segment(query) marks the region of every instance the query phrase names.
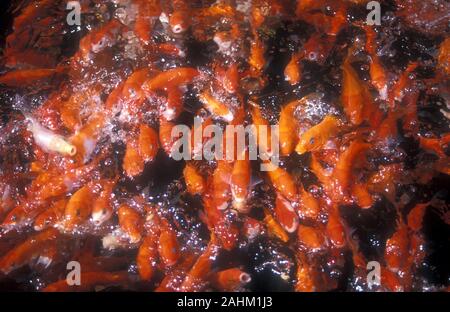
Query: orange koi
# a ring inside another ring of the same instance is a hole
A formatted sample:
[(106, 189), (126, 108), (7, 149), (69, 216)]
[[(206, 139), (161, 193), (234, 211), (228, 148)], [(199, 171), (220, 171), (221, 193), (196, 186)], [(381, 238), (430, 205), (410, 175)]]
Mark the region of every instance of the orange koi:
[(158, 74), (154, 77), (148, 80), (143, 84), (142, 89), (146, 91), (168, 90), (169, 88), (178, 87), (190, 83), (193, 79), (199, 75), (199, 73), (196, 69), (184, 67), (178, 67), (162, 72)]
[(211, 278), (212, 286), (221, 291), (235, 291), (244, 285), (249, 283), (251, 280), (251, 276), (247, 273), (238, 268), (231, 268), (215, 273)]
[(43, 249), (43, 248), (49, 245), (54, 244), (54, 240), (56, 240), (59, 236), (59, 232), (53, 228), (49, 228), (33, 235), (10, 251), (5, 254), (0, 260), (0, 269), (4, 274), (8, 274), (13, 270), (17, 268), (25, 265), (29, 263), (34, 259), (38, 258)]
[(298, 198), (298, 193), (297, 188), (293, 179), (289, 173), (285, 170), (272, 164), (273, 163), (268, 163), (268, 169), (273, 169), (268, 171), (268, 175), (271, 182), (274, 188), (282, 195), (287, 199), (295, 202)]
[(220, 101), (215, 98), (211, 95), (209, 91), (203, 91), (199, 96), (200, 101), (202, 102), (205, 107), (212, 115), (223, 119), (228, 122), (229, 122), (233, 121), (234, 117), (234, 113), (232, 111), (227, 105), (227, 104)]
[(212, 178), (212, 196), (217, 207), (217, 209), (222, 210), (226, 209), (231, 198), (231, 191), (230, 186), (232, 171), (232, 164), (228, 162), (220, 159), (217, 163), (217, 167), (214, 172)]
[(142, 216), (137, 211), (126, 204), (122, 204), (119, 208), (117, 212), (120, 228), (121, 226), (122, 231), (128, 235), (130, 243), (134, 244), (140, 242), (142, 238), (143, 224)]
[(405, 224), (399, 222), (396, 231), (386, 242), (385, 254), (384, 254), (387, 266), (391, 271), (396, 272), (402, 268), (408, 254), (409, 240), (408, 230)]
[(113, 214), (112, 200), (113, 196), (113, 190), (116, 184), (116, 180), (108, 180), (101, 183), (101, 190), (98, 196), (95, 200), (93, 204), (91, 218), (95, 225), (99, 225), (105, 222), (111, 218)]
[(35, 231), (41, 231), (47, 228), (55, 225), (63, 219), (66, 205), (68, 200), (63, 199), (56, 202), (49, 208), (37, 216), (34, 222), (34, 227)]
[(120, 285), (123, 286), (129, 281), (128, 272), (81, 272), (80, 280), (82, 281), (80, 285), (69, 285), (65, 279), (56, 282), (49, 285), (43, 289), (43, 292), (69, 292), (77, 291), (82, 292), (93, 291), (99, 287), (104, 287)]
[(285, 230), (284, 229), (274, 218), (270, 212), (266, 209), (264, 211), (265, 218), (264, 216), (264, 222), (266, 226), (269, 233), (275, 237), (279, 238), (281, 241), (285, 242), (285, 243), (289, 241), (289, 237)]
[(70, 231), (81, 224), (88, 219), (91, 214), (92, 210), (92, 206), (93, 194), (90, 185), (85, 185), (73, 194), (67, 203), (65, 209), (63, 222), (63, 226), (66, 231)]
[(275, 203), (275, 207), (274, 212), (275, 212), (275, 216), (279, 223), (286, 231), (286, 232), (291, 233), (295, 232), (299, 224), (299, 219), (294, 209), (288, 201), (278, 194), (277, 194)]
[(306, 131), (301, 135), (298, 143), (295, 149), (297, 153), (302, 154), (307, 152), (314, 151), (321, 149), (327, 142), (331, 138), (338, 133), (340, 125), (340, 121), (335, 117), (328, 114), (320, 123), (314, 126)]
[(144, 169), (145, 163), (143, 158), (139, 152), (138, 140), (131, 138), (127, 142), (125, 155), (123, 161), (123, 167), (128, 177), (135, 177), (142, 173)]
[(150, 281), (154, 275), (156, 268), (156, 263), (158, 255), (157, 241), (154, 236), (150, 235), (144, 238), (142, 243), (139, 248), (136, 260), (138, 272), (141, 280), (146, 281)]
[(233, 201), (233, 207), (240, 212), (244, 213), (248, 213), (248, 210), (246, 206), (246, 201), (249, 191), (249, 186), (250, 182), (251, 174), (250, 162), (246, 154), (242, 160), (237, 159), (234, 163), (231, 175), (231, 190)]
[(14, 87), (19, 87), (36, 83), (45, 79), (51, 79), (54, 75), (58, 73), (56, 69), (24, 69), (22, 70), (18, 70), (12, 71), (0, 76), (0, 84), (3, 84)]
[(301, 79), (301, 71), (299, 67), (299, 63), (303, 54), (299, 52), (293, 54), (289, 62), (285, 68), (284, 72), (285, 80), (289, 82), (291, 85), (295, 85), (299, 83)]
[(205, 251), (200, 255), (195, 263), (189, 271), (180, 287), (181, 291), (200, 291), (204, 286), (211, 273), (211, 269), (213, 262), (216, 258), (218, 254), (219, 249), (216, 240), (212, 234), (211, 239)]
[(325, 241), (322, 233), (317, 229), (313, 227), (303, 225), (299, 225), (297, 233), (297, 235), (300, 245), (304, 248), (310, 251), (316, 251), (322, 249), (324, 246)]
[(163, 220), (160, 234), (159, 239), (158, 251), (162, 261), (166, 267), (170, 267), (176, 264), (180, 256), (180, 250), (175, 230), (170, 227), (167, 221)]
[(145, 162), (153, 161), (158, 151), (159, 147), (158, 133), (154, 129), (150, 127), (145, 124), (141, 124), (139, 128), (139, 136), (138, 141), (139, 149), (139, 153)]
[(206, 187), (205, 182), (203, 176), (200, 175), (194, 166), (188, 163), (187, 163), (183, 171), (183, 174), (188, 192), (193, 195), (198, 194), (203, 194), (203, 191), (204, 193)]

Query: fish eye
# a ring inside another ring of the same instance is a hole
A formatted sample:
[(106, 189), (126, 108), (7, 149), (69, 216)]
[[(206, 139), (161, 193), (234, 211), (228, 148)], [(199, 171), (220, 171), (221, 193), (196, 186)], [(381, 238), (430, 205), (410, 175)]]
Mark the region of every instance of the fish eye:
[(308, 54), (308, 58), (311, 60), (316, 60), (317, 58), (317, 53), (315, 52), (311, 52)]
[(183, 30), (184, 32), (184, 28), (179, 24), (176, 25), (172, 27), (172, 31), (177, 34), (182, 32)]

